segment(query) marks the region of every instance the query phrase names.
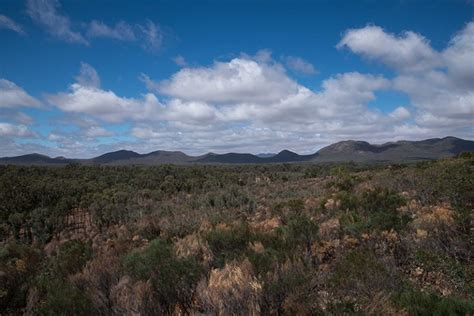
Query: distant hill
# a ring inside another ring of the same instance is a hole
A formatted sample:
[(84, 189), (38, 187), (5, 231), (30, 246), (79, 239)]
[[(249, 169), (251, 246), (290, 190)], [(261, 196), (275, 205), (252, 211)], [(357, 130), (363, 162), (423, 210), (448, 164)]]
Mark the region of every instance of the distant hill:
[(5, 164), (28, 165), (48, 165), (69, 164), (75, 161), (71, 159), (67, 159), (63, 157), (52, 158), (45, 155), (35, 153), (30, 154), (22, 155), (21, 156), (9, 157), (0, 158), (0, 164)]
[(427, 160), (438, 159), (453, 156), (465, 151), (474, 151), (474, 141), (460, 139), (453, 137), (446, 137), (441, 139), (437, 138), (420, 141), (402, 141), (386, 143), (381, 145), (374, 145), (361, 141), (343, 141), (328, 146), (318, 151), (318, 155), (315, 160), (322, 161), (345, 161), (349, 160), (354, 161), (404, 161)]
[(92, 163), (103, 164), (112, 163), (118, 161), (122, 161), (131, 159), (141, 157), (141, 155), (135, 152), (126, 150), (120, 150), (113, 152), (107, 153), (92, 159)]
[(336, 143), (323, 148), (314, 154), (302, 155), (286, 150), (281, 151), (277, 154), (262, 154), (256, 155), (245, 153), (230, 153), (220, 154), (210, 153), (200, 156), (191, 156), (179, 151), (156, 151), (145, 154), (140, 154), (133, 151), (123, 150), (107, 153), (91, 159), (69, 159), (62, 157), (52, 158), (44, 155), (36, 154), (0, 158), (0, 164), (35, 165), (57, 165), (73, 163), (88, 164), (119, 165), (148, 165), (171, 164), (249, 164), (272, 163), (309, 162), (315, 163), (322, 162), (342, 162), (346, 161), (365, 162), (393, 162), (427, 160), (431, 160), (454, 156), (462, 152), (474, 152), (474, 141), (461, 139), (453, 137), (446, 137), (415, 141), (403, 141), (391, 142), (379, 145), (374, 145), (367, 142), (350, 140)]
[(276, 155), (275, 153), (260, 153), (256, 155), (257, 157), (262, 158), (268, 158), (272, 157)]

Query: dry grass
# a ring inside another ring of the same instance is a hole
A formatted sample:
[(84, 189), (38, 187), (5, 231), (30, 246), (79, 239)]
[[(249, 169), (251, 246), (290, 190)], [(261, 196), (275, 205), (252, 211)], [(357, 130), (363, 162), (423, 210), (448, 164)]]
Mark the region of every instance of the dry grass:
[(211, 270), (208, 281), (204, 280), (198, 285), (197, 296), (202, 305), (208, 312), (215, 313), (219, 315), (260, 315), (260, 305), (262, 286), (255, 277), (253, 271), (251, 263), (246, 259), (240, 263), (234, 262), (227, 264), (221, 269), (215, 269)]

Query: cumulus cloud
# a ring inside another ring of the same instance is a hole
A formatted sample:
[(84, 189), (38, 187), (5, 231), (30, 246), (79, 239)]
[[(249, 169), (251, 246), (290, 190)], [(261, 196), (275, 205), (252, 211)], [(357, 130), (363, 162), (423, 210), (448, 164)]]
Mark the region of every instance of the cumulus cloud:
[(22, 107), (20, 106), (27, 107), (38, 107), (40, 104), (40, 102), (25, 92), (22, 88), (18, 86), (14, 83), (5, 79), (0, 79), (0, 108), (9, 108)]
[(423, 36), (412, 32), (406, 32), (400, 37), (385, 32), (382, 28), (375, 26), (349, 30), (338, 45), (338, 47), (347, 46), (354, 52), (370, 58), (377, 59), (391, 67), (396, 73), (391, 88), (404, 92), (410, 97), (412, 104), (416, 109), (415, 122), (422, 128), (430, 129), (451, 126), (453, 130), (457, 128), (467, 130), (472, 126), (474, 114), (474, 57), (474, 22), (469, 22), (462, 30), (455, 34), (445, 49), (441, 51), (434, 50)]
[(313, 65), (309, 62), (299, 57), (289, 56), (288, 55), (285, 59), (286, 64), (288, 68), (296, 72), (306, 75), (312, 75), (316, 74), (316, 70)]
[(405, 120), (411, 117), (411, 115), (409, 111), (405, 107), (401, 106), (399, 107), (398, 107), (389, 114), (392, 118), (398, 121), (399, 120)]
[[(130, 142), (114, 143), (115, 149), (121, 147), (144, 151), (160, 149), (184, 150), (189, 153), (198, 154), (210, 151), (275, 152), (285, 148), (303, 153), (313, 152), (323, 145), (343, 139), (361, 139), (377, 143), (402, 139), (418, 139), (451, 135), (471, 138), (474, 102), (472, 73), (472, 40), (474, 25), (470, 23), (455, 35), (444, 50), (437, 51), (431, 48), (428, 41), (418, 34), (407, 32), (399, 36), (387, 33), (383, 29), (371, 26), (386, 45), (391, 45), (404, 62), (397, 61), (389, 49), (371, 48), (364, 36), (359, 44), (356, 30), (348, 31), (339, 47), (346, 46), (355, 52), (382, 62), (394, 70), (393, 78), (354, 71), (336, 74), (324, 79), (318, 88), (309, 88), (298, 82), (287, 71), (286, 59), (274, 60), (269, 50), (263, 50), (252, 56), (243, 54), (229, 60), (216, 61), (207, 66), (196, 67), (184, 66), (166, 80), (154, 81), (144, 74), (139, 77), (150, 91), (139, 97), (122, 97), (112, 91), (101, 88), (99, 75), (91, 66), (83, 63), (79, 75), (67, 91), (46, 96), (47, 100), (69, 115), (80, 117), (83, 122), (75, 122), (81, 128), (77, 135), (62, 135), (56, 132), (50, 138), (56, 142), (61, 150), (75, 152), (98, 150), (96, 137), (115, 136), (100, 124), (104, 122), (117, 123), (126, 122), (131, 124)], [(379, 90), (397, 90), (407, 94), (411, 102), (386, 114), (373, 106)]]
[(474, 90), (474, 60), (473, 56), (474, 52), (474, 22), (470, 22), (459, 32), (452, 38), (447, 48), (443, 51), (442, 55), (450, 76), (454, 80), (456, 85), (466, 89)]
[(0, 14), (0, 29), (7, 29), (15, 32), (21, 35), (25, 35), (26, 34), (21, 25), (20, 25), (14, 21), (10, 18), (4, 15)]
[(155, 85), (155, 90), (165, 95), (181, 99), (205, 102), (234, 103), (239, 102), (259, 102), (266, 103), (278, 100), (285, 96), (298, 90), (298, 84), (286, 75), (283, 67), (279, 65), (271, 65), (244, 58), (236, 58), (228, 62), (215, 62), (211, 67), (187, 68), (182, 69), (172, 76), (170, 80), (161, 81)]
[(0, 122), (0, 136), (3, 137), (29, 137), (34, 136), (34, 132), (33, 134), (25, 125), (15, 125), (10, 123)]
[(70, 91), (65, 93), (60, 93), (47, 96), (47, 100), (52, 104), (55, 105), (65, 112), (71, 112), (87, 114), (97, 117), (105, 121), (117, 123), (132, 119), (140, 120), (153, 119), (160, 107), (160, 103), (153, 94), (146, 94), (140, 99), (120, 97), (116, 95), (113, 91), (87, 86), (83, 86), (77, 83), (70, 85)]
[(68, 42), (88, 45), (88, 41), (83, 36), (80, 32), (73, 30), (69, 17), (58, 12), (60, 5), (57, 0), (27, 0), (27, 13), (32, 19), (34, 21), (45, 28), (49, 33), (57, 38)]
[(377, 60), (399, 71), (420, 71), (439, 66), (441, 62), (439, 54), (431, 48), (429, 41), (421, 35), (408, 30), (399, 36), (385, 32), (381, 27), (370, 25), (363, 28), (357, 29), (351, 29), (346, 32), (341, 41), (337, 44), (337, 48), (347, 47), (356, 53), (371, 59)]
[(68, 92), (49, 95), (46, 98), (49, 102), (66, 112), (80, 113), (94, 116), (108, 122), (122, 122), (127, 119), (136, 120), (152, 120), (157, 118), (157, 115), (162, 107), (156, 96), (150, 93), (143, 95), (141, 99), (120, 97), (112, 91), (100, 89), (100, 79), (93, 67), (84, 63), (81, 66), (80, 74), (76, 78), (77, 82), (72, 84)]

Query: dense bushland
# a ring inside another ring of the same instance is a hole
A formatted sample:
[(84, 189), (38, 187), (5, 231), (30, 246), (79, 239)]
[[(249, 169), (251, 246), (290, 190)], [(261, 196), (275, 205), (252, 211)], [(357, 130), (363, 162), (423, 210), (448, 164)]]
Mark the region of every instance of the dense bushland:
[(474, 205), (474, 161), (472, 155), (462, 155), (457, 158), (416, 164), (376, 165), (338, 164), (317, 165), (303, 164), (228, 166), (205, 166), (109, 167), (70, 165), (66, 167), (28, 167), (0, 166), (0, 314), (58, 315), (159, 314), (281, 315), (354, 314), (468, 315), (474, 314), (473, 294), (472, 213)]

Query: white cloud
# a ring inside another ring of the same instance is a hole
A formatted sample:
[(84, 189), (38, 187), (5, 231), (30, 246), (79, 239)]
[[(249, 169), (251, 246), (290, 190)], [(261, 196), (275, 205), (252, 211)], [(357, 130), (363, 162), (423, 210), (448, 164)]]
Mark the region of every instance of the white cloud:
[(88, 64), (82, 63), (80, 73), (76, 78), (77, 82), (72, 84), (68, 92), (64, 93), (59, 93), (46, 96), (47, 101), (66, 112), (78, 113), (90, 115), (106, 121), (115, 123), (127, 120), (157, 120), (162, 107), (156, 96), (150, 93), (143, 95), (141, 99), (120, 97), (110, 90), (99, 89), (100, 79), (94, 68)]
[(80, 73), (75, 78), (77, 83), (82, 86), (87, 87), (94, 87), (99, 88), (100, 86), (100, 80), (99, 76), (94, 68), (88, 64), (83, 62), (81, 62)]
[(170, 80), (160, 82), (154, 86), (161, 93), (173, 97), (188, 100), (206, 102), (233, 103), (240, 102), (261, 102), (266, 103), (276, 101), (289, 94), (294, 93), (298, 90), (298, 84), (288, 77), (285, 73), (284, 69), (279, 65), (271, 65), (264, 63), (259, 63), (254, 60), (242, 58), (236, 58), (228, 62), (215, 62), (211, 67), (189, 68), (184, 68), (172, 76)]
[(178, 99), (172, 99), (167, 105), (165, 115), (164, 113), (164, 118), (173, 121), (177, 121), (187, 123), (192, 123), (205, 124), (213, 122), (216, 118), (217, 114), (217, 110), (213, 107), (203, 102), (184, 102)]
[(0, 136), (3, 137), (27, 137), (34, 136), (34, 132), (33, 134), (25, 125), (16, 125), (9, 123), (0, 122)]
[(89, 138), (104, 137), (110, 136), (114, 135), (114, 133), (102, 127), (98, 126), (91, 126), (85, 131), (84, 135)]
[(411, 115), (410, 113), (405, 107), (402, 106), (398, 107), (388, 115), (397, 121), (401, 120), (405, 120), (411, 117)]
[(161, 48), (164, 36), (163, 32), (159, 26), (150, 20), (147, 20), (144, 25), (137, 25), (140, 30), (144, 41), (143, 47), (148, 50), (152, 51), (156, 51)]
[(14, 21), (10, 18), (4, 15), (0, 14), (0, 28), (8, 29), (17, 33), (21, 35), (25, 35), (26, 34), (21, 25), (20, 25)]
[(61, 93), (47, 96), (47, 100), (52, 104), (67, 112), (81, 113), (91, 115), (106, 121), (115, 123), (127, 120), (155, 120), (160, 109), (160, 104), (156, 97), (152, 94), (146, 94), (140, 99), (119, 97), (113, 92), (109, 90), (108, 91), (93, 87), (88, 87), (75, 83), (70, 86), (70, 91), (66, 93)]
[(57, 0), (27, 0), (27, 13), (35, 22), (41, 25), (51, 34), (59, 39), (73, 43), (88, 45), (87, 41), (80, 32), (72, 30), (70, 18), (65, 15), (61, 15), (58, 11), (60, 5)]
[(120, 21), (115, 24), (115, 26), (111, 27), (100, 21), (94, 20), (89, 23), (87, 33), (88, 37), (93, 38), (110, 38), (123, 41), (134, 41), (136, 38), (135, 33), (131, 25), (124, 21)]
[(338, 47), (346, 46), (356, 53), (381, 61), (394, 69), (396, 74), (391, 88), (404, 92), (410, 97), (412, 105), (416, 108), (415, 121), (421, 128), (445, 128), (450, 125), (453, 130), (463, 130), (472, 136), (472, 126), (474, 119), (474, 57), (474, 22), (470, 22), (459, 32), (455, 34), (445, 49), (441, 51), (434, 50), (423, 36), (412, 32), (405, 32), (403, 36), (398, 37), (387, 33), (381, 28), (376, 26), (370, 26), (360, 29), (349, 30), (338, 45)]
[(27, 93), (20, 87), (14, 83), (5, 79), (0, 79), (0, 108), (11, 108), (23, 106), (28, 107), (37, 107), (40, 105), (39, 101), (34, 98)]
[(284, 59), (288, 68), (296, 72), (306, 75), (312, 75), (316, 74), (316, 71), (313, 65), (309, 62), (299, 57), (289, 56)]
[[(451, 135), (472, 138), (474, 95), (471, 64), (473, 27), (471, 23), (453, 37), (445, 49), (440, 51), (433, 50), (426, 39), (415, 33), (407, 32), (400, 36), (385, 33), (382, 29), (376, 30), (387, 45), (394, 45), (393, 49), (409, 67), (396, 60), (390, 51), (376, 47), (373, 53), (365, 41), (362, 46), (352, 37), (345, 45), (352, 49), (357, 46), (360, 54), (381, 61), (394, 69), (394, 75), (391, 79), (375, 74), (364, 74), (355, 71), (333, 75), (323, 80), (319, 88), (311, 89), (291, 78), (284, 65), (274, 60), (268, 50), (259, 51), (255, 56), (242, 54), (238, 57), (225, 61), (217, 61), (206, 67), (183, 67), (167, 80), (155, 82), (143, 74), (139, 77), (151, 92), (138, 97), (123, 98), (113, 91), (100, 88), (100, 78), (90, 65), (81, 64), (81, 72), (68, 91), (47, 96), (47, 100), (72, 117), (85, 121), (73, 123), (80, 127), (76, 135), (65, 135), (56, 141), (60, 150), (84, 154), (84, 150), (95, 153), (99, 148), (96, 137), (113, 135), (100, 125), (101, 121), (116, 123), (130, 122), (132, 141), (117, 143), (106, 149), (129, 148), (144, 152), (159, 149), (183, 150), (197, 155), (208, 151), (273, 152), (286, 148), (303, 153), (315, 152), (322, 145), (345, 139), (360, 139), (377, 143), (402, 139), (418, 139)], [(376, 97), (379, 90), (397, 90), (407, 94), (411, 102), (386, 114), (373, 106), (379, 102)]]
[(470, 22), (459, 32), (451, 40), (448, 47), (442, 53), (444, 61), (448, 70), (449, 76), (453, 79), (456, 84), (462, 88), (474, 90), (474, 22)]
[(360, 54), (368, 58), (378, 60), (397, 70), (405, 72), (421, 71), (439, 66), (441, 62), (439, 54), (431, 48), (428, 40), (419, 34), (409, 31), (404, 32), (400, 37), (386, 32), (380, 27), (371, 25), (358, 29), (351, 29), (347, 31), (341, 41), (338, 43), (337, 48), (347, 47), (357, 54)]
[(180, 55), (178, 55), (172, 58), (172, 59), (176, 64), (177, 65), (183, 67), (187, 65), (187, 63), (184, 57)]

